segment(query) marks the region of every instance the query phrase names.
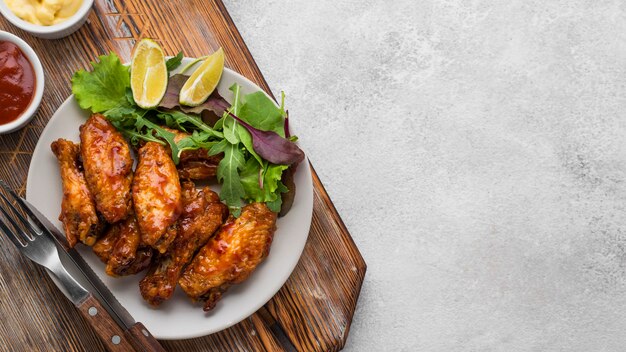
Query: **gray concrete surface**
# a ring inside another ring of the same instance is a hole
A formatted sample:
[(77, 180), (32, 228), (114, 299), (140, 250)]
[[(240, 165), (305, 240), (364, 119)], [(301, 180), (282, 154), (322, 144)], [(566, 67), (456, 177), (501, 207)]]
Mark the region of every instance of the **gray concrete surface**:
[(626, 351), (626, 108), (626, 2), (607, 0), (530, 1), (296, 0), (226, 0), (226, 4), (274, 92), (286, 90), (291, 118), (303, 145), (370, 267), (345, 351)]

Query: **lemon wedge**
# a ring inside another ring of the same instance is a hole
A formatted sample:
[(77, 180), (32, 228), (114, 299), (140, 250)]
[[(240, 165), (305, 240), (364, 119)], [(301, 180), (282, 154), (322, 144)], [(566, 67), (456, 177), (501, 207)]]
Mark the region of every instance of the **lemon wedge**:
[(131, 63), (131, 87), (134, 99), (138, 106), (145, 109), (150, 109), (156, 107), (162, 99), (166, 91), (168, 79), (168, 72), (166, 67), (165, 58), (162, 48), (154, 41), (150, 39), (142, 39), (135, 47)]
[(220, 80), (224, 67), (225, 56), (221, 47), (218, 50), (206, 58), (206, 59), (193, 73), (185, 83), (180, 92), (179, 101), (181, 105), (192, 106), (197, 106), (203, 103), (216, 88)]

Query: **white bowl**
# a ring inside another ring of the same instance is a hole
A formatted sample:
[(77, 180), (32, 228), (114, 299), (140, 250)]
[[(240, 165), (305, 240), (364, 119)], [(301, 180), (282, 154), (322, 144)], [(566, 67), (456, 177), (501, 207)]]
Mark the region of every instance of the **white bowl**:
[(34, 95), (27, 109), (16, 119), (6, 124), (0, 124), (0, 134), (12, 132), (22, 127), (32, 119), (37, 111), (42, 100), (43, 93), (45, 82), (42, 65), (37, 55), (31, 47), (22, 39), (8, 32), (0, 31), (0, 41), (7, 41), (16, 44), (26, 57), (31, 63), (34, 70), (36, 82)]
[(81, 6), (75, 14), (63, 22), (51, 26), (37, 25), (23, 20), (17, 16), (9, 9), (4, 0), (0, 0), (0, 13), (10, 22), (21, 29), (30, 33), (35, 36), (46, 39), (58, 39), (70, 35), (82, 26), (86, 20), (93, 4), (94, 0), (84, 0)]

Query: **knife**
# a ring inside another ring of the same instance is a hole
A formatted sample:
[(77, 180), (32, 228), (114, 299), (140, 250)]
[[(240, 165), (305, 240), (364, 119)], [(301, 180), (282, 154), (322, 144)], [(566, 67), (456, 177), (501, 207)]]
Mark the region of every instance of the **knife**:
[[(80, 310), (87, 319), (96, 318), (98, 313), (97, 306), (101, 303), (104, 308), (110, 315), (119, 327), (123, 330), (123, 334), (136, 351), (147, 352), (165, 352), (165, 350), (156, 339), (145, 327), (142, 323), (136, 321), (120, 303), (75, 249), (70, 248), (64, 235), (42, 214), (35, 207), (18, 195), (3, 182), (2, 186), (21, 204), (31, 218), (37, 220), (40, 230), (54, 240), (58, 248), (67, 254), (70, 260), (67, 264), (75, 269), (74, 273), (79, 273), (85, 281), (89, 283), (95, 290), (94, 294), (100, 298), (99, 302), (92, 296), (88, 297), (86, 301), (81, 303), (80, 308), (84, 306), (86, 311)], [(105, 341), (108, 347), (121, 346), (127, 344), (121, 336), (112, 334), (111, 341)], [(110, 327), (112, 331), (115, 327)], [(87, 312), (88, 316), (83, 313)]]

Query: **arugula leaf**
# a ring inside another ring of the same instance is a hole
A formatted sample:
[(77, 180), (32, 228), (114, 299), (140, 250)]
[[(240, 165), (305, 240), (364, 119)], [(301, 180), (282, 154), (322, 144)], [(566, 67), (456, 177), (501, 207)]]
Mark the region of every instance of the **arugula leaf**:
[(174, 70), (181, 65), (183, 57), (183, 53), (181, 50), (176, 56), (172, 57), (166, 61), (166, 67), (168, 72), (170, 72)]
[[(160, 139), (156, 138), (151, 134), (138, 132), (134, 130), (128, 129), (120, 129), (121, 132), (128, 138), (129, 138), (132, 144), (135, 145), (139, 144), (139, 139), (149, 142), (153, 142), (165, 145), (166, 143)], [(114, 126), (119, 129), (114, 122), (113, 124)]]
[[(224, 156), (218, 165), (217, 172), (218, 181), (222, 183), (222, 187), (220, 191), (220, 197), (230, 209), (231, 214), (237, 217), (239, 216), (245, 195), (244, 189), (240, 179), (239, 170), (243, 168), (245, 163), (245, 158), (243, 153), (239, 147), (239, 139), (235, 133), (237, 130), (237, 125), (233, 119), (229, 122), (225, 114), (220, 123), (224, 138), (209, 150), (209, 155), (215, 155), (219, 153), (224, 153)], [(229, 110), (236, 112), (240, 105), (239, 86), (234, 84), (231, 88), (234, 95), (233, 103)]]
[(144, 116), (146, 111), (136, 107), (120, 106), (120, 107), (109, 110), (104, 113), (108, 120), (121, 132), (130, 140), (133, 145), (137, 145), (140, 140), (155, 142), (162, 144), (166, 144), (163, 140), (159, 139), (151, 129), (144, 130), (142, 126), (145, 126)]
[(192, 135), (184, 138), (178, 141), (177, 145), (180, 151), (189, 150), (203, 149), (210, 150), (214, 145), (219, 142), (211, 140), (212, 135), (204, 132), (193, 131)]
[(222, 140), (218, 142), (209, 149), (208, 154), (209, 156), (213, 156), (219, 154), (219, 153), (223, 153), (230, 143), (227, 140), (223, 139)]
[(82, 69), (76, 72), (72, 78), (72, 90), (81, 108), (90, 110), (95, 113), (102, 112), (115, 108), (126, 103), (126, 91), (130, 86), (130, 80), (129, 69), (121, 63), (118, 56), (111, 52), (109, 55), (103, 55), (99, 57), (99, 62), (90, 62), (93, 67), (93, 71), (89, 72)]
[[(172, 158), (175, 164), (178, 164), (180, 155), (184, 150), (193, 150), (202, 148), (209, 150), (213, 145), (217, 143), (216, 138), (222, 138), (220, 132), (212, 130), (207, 126), (202, 126), (207, 131), (199, 130), (194, 130), (191, 135), (177, 141), (177, 137), (176, 133), (169, 131), (145, 117), (150, 112), (137, 107), (123, 105), (107, 111), (105, 115), (113, 125), (130, 139), (133, 144), (137, 144), (139, 140), (150, 141), (168, 145), (172, 152)], [(193, 121), (198, 125), (203, 124), (199, 119), (182, 113), (178, 113), (177, 118), (172, 117), (172, 113), (162, 113), (157, 115), (157, 117), (164, 119), (169, 127), (179, 127), (178, 129), (184, 131), (184, 122)]]
[(176, 134), (163, 128), (160, 126), (145, 118), (137, 120), (135, 126), (138, 130), (142, 130), (142, 128), (146, 127), (148, 131), (153, 133), (157, 137), (163, 139), (169, 146), (171, 150), (172, 159), (174, 164), (178, 165), (181, 151), (178, 146), (175, 139), (176, 138)]
[(224, 156), (218, 165), (217, 172), (217, 179), (222, 185), (220, 192), (220, 199), (225, 202), (234, 216), (238, 217), (241, 211), (242, 203), (245, 194), (238, 171), (243, 167), (245, 162), (243, 154), (237, 145), (231, 144), (224, 140), (216, 145), (209, 151), (214, 155), (223, 152)]
[[(237, 144), (240, 142), (237, 124), (237, 121), (232, 118), (229, 118), (229, 116), (224, 116), (223, 121), (223, 128), (224, 136), (229, 142), (233, 144)], [(227, 111), (229, 111), (234, 114), (237, 114), (241, 105), (240, 87), (238, 84), (234, 84), (229, 88), (233, 93), (233, 102), (231, 106)]]
[(188, 124), (197, 129), (217, 138), (224, 138), (223, 134), (203, 122), (201, 118), (191, 115), (186, 114), (182, 112), (174, 110), (169, 111), (159, 112), (157, 116), (165, 120), (168, 127), (178, 128), (186, 132), (185, 124)]

